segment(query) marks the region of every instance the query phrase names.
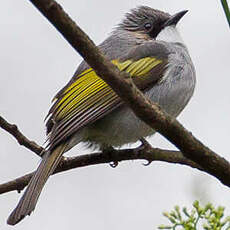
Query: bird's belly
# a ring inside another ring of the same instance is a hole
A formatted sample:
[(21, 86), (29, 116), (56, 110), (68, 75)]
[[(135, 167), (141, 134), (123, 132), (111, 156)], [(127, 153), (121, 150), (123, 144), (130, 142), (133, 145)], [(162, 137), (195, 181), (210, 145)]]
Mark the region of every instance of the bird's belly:
[(90, 126), (86, 128), (86, 132), (85, 133), (87, 141), (94, 145), (99, 146), (97, 147), (103, 148), (109, 146), (119, 147), (125, 144), (137, 142), (141, 137), (145, 137), (150, 135), (154, 133), (154, 130), (151, 128), (138, 118), (135, 115), (129, 108), (124, 106), (99, 120)]
[[(151, 135), (156, 132), (150, 127), (138, 118), (136, 116), (132, 111), (132, 110), (125, 106), (122, 106), (86, 128), (85, 129), (85, 140), (94, 146), (103, 147), (110, 146), (119, 147), (125, 144), (137, 142), (141, 137), (146, 137)], [(178, 116), (185, 106), (191, 97), (193, 93), (193, 88), (192, 84), (181, 84), (181, 82), (173, 83), (169, 81), (162, 84), (157, 85), (144, 94), (148, 97), (154, 102), (159, 104), (161, 108), (174, 117)]]

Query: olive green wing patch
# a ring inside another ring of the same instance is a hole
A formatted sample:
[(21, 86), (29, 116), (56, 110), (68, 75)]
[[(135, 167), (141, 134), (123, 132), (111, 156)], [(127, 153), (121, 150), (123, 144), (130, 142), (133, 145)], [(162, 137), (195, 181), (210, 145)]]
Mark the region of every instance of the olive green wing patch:
[[(48, 139), (49, 143), (48, 146), (52, 148), (69, 137), (74, 133), (84, 126), (91, 123), (112, 111), (123, 103), (121, 99), (117, 95), (110, 87), (110, 86), (99, 77), (92, 68), (89, 68), (84, 71), (70, 84), (54, 99), (55, 101), (48, 114), (49, 117), (46, 124), (47, 125)], [(120, 71), (124, 71), (128, 73), (138, 87), (142, 90), (147, 89), (151, 83), (156, 83), (156, 79), (160, 79), (160, 73), (157, 77), (152, 75), (153, 70), (159, 68), (163, 70), (166, 64), (166, 61), (151, 57), (145, 57), (138, 60), (127, 60), (123, 61), (115, 60), (111, 61), (119, 68)]]

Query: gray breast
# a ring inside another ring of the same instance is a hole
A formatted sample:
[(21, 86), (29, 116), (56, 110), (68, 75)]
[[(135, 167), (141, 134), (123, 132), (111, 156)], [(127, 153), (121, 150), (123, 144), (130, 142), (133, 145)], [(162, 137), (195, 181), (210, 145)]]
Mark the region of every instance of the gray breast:
[[(161, 82), (158, 83), (144, 94), (152, 100), (152, 101), (159, 104), (163, 110), (175, 117), (182, 111), (190, 99), (193, 93), (195, 85), (195, 70), (187, 50), (183, 45), (178, 43), (173, 45), (169, 59), (169, 63), (168, 68)], [(128, 143), (134, 143), (142, 137), (152, 135), (155, 131), (139, 119), (135, 115), (128, 107), (122, 106), (116, 110), (96, 122), (84, 130), (85, 135), (84, 139), (94, 145), (105, 146), (121, 146)]]

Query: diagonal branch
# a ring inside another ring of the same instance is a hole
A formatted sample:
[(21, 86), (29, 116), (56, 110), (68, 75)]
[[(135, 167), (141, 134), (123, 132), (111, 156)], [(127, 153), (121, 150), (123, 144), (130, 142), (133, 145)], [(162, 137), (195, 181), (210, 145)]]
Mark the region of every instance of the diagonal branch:
[(40, 156), (43, 150), (44, 149), (33, 141), (29, 140), (28, 138), (24, 136), (15, 124), (11, 124), (6, 121), (1, 115), (0, 117), (0, 127), (3, 129), (8, 132), (15, 137), (19, 144), (24, 146), (25, 147), (29, 149), (35, 153)]
[(228, 22), (230, 28), (230, 12), (227, 0), (221, 0), (222, 6), (224, 10), (226, 18)]
[(134, 111), (136, 115), (150, 126), (167, 138), (172, 143), (183, 152), (186, 157), (200, 165), (210, 174), (216, 177), (224, 184), (230, 187), (230, 166), (229, 162), (219, 156), (203, 144), (182, 126), (178, 121), (162, 111), (157, 105), (152, 103), (147, 99), (143, 95), (131, 82), (120, 76), (119, 70), (108, 61), (104, 57), (94, 44), (89, 38), (63, 10), (62, 7), (53, 0), (30, 0), (37, 8), (55, 27), (71, 45), (74, 49), (80, 53), (91, 67), (94, 68), (97, 73), (124, 101)]

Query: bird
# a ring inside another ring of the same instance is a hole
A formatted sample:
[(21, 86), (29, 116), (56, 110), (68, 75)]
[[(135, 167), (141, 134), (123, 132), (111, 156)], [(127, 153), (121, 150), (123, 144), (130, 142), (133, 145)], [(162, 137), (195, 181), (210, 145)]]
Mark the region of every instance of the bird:
[[(41, 192), (48, 178), (52, 174), (59, 163), (63, 154), (79, 143), (84, 143), (91, 147), (98, 148), (104, 150), (111, 147), (118, 148), (126, 144), (130, 144), (154, 134), (155, 130), (139, 119), (134, 113), (110, 87), (107, 83), (103, 81), (89, 65), (83, 60), (69, 82), (56, 94), (46, 119), (47, 137), (48, 143), (43, 154), (42, 161), (35, 172), (18, 204), (8, 218), (7, 223), (14, 226), (34, 210)], [(168, 13), (146, 6), (137, 6), (129, 11), (103, 42), (98, 46), (100, 50), (121, 72), (125, 72), (133, 82), (144, 94), (148, 99), (157, 104), (167, 113), (176, 118), (186, 106), (193, 94), (196, 82), (196, 76), (195, 69), (187, 48), (183, 41), (177, 28), (177, 24), (188, 11), (184, 10), (172, 15)]]

